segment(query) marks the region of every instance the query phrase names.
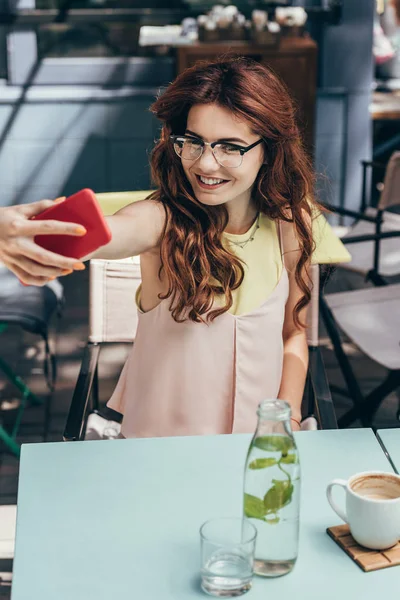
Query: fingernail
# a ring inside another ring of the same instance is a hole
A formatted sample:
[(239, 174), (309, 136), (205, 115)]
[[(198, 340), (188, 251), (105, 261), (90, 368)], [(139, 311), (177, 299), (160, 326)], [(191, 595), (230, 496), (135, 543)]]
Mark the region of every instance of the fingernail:
[(65, 269), (63, 270), (62, 271), (62, 275), (67, 275), (72, 273), (74, 271), (71, 269)]
[(84, 270), (86, 268), (84, 264), (82, 262), (78, 262), (73, 265), (74, 270)]
[(56, 279), (56, 276), (53, 276), (49, 278), (49, 281), (52, 281)]
[(61, 196), (63, 197), (59, 197), (54, 200), (54, 203), (58, 203), (63, 202), (66, 198), (66, 196)]
[(79, 235), (85, 235), (87, 232), (86, 228), (82, 227), (77, 227), (75, 230), (75, 232)]

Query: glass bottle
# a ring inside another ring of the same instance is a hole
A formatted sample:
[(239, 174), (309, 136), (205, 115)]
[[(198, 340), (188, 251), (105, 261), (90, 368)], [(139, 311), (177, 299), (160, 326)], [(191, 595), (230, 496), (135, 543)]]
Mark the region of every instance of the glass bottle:
[(254, 573), (266, 577), (280, 576), (289, 573), (294, 567), (298, 553), (300, 485), (300, 468), (298, 452), (290, 425), (291, 408), (287, 402), (280, 400), (264, 400), (258, 407), (258, 424), (250, 445), (246, 461), (244, 484), (244, 515), (257, 527), (257, 536), (254, 565)]

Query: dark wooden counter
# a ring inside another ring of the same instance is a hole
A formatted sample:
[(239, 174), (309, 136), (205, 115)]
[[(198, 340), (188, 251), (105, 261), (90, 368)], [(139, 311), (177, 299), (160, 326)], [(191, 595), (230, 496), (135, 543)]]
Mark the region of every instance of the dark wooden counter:
[(383, 120), (400, 120), (400, 90), (388, 92), (373, 92), (372, 102), (370, 106), (370, 113), (371, 117), (374, 121)]

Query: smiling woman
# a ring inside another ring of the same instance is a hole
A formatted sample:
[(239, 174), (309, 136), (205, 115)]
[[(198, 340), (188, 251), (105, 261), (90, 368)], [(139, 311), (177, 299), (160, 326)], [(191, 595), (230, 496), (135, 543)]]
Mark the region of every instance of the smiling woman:
[[(188, 179), (197, 192), (198, 199), (208, 205), (218, 205), (229, 201), (229, 209), (232, 218), (238, 209), (251, 208), (250, 213), (254, 213), (256, 207), (251, 207), (250, 197), (253, 183), (263, 162), (264, 154), (263, 148), (260, 144), (263, 140), (253, 132), (245, 122), (239, 122), (231, 112), (216, 104), (195, 106), (189, 111), (186, 132), (193, 135), (193, 131), (202, 132), (197, 134), (201, 139), (200, 152), (197, 156), (182, 161), (182, 166)], [(209, 195), (201, 195), (202, 190), (214, 191), (218, 190), (224, 193)], [(204, 142), (212, 135), (216, 136), (219, 142)], [(251, 222), (254, 218), (254, 214), (248, 214), (246, 220)], [(204, 152), (205, 144), (209, 145), (211, 153)], [(209, 184), (208, 180), (216, 180), (221, 183)], [(235, 132), (235, 138), (231, 138), (233, 132)], [(254, 148), (251, 154), (246, 153)], [(226, 143), (221, 145), (221, 139)], [(249, 223), (244, 223), (245, 228)], [(184, 153), (180, 157), (185, 158)]]
[[(313, 175), (295, 121), (293, 104), (281, 81), (265, 67), (249, 59), (236, 58), (199, 64), (183, 72), (150, 108), (162, 123), (162, 131), (151, 156), (151, 169), (157, 188), (146, 200), (129, 205), (107, 219), (113, 236), (111, 242), (87, 258), (118, 259), (140, 254), (142, 283), (136, 298), (139, 316), (136, 341), (108, 405), (123, 414), (122, 434), (126, 437), (209, 434), (254, 431), (257, 405), (266, 398), (285, 398), (292, 406), (293, 429), (299, 428), (308, 357), (305, 327), (306, 308), (310, 298), (308, 267), (314, 244), (311, 233)], [(35, 221), (29, 221), (26, 209), (11, 206), (0, 221), (0, 259), (26, 282), (44, 284), (49, 266), (59, 274), (67, 259), (48, 254), (34, 244)], [(54, 233), (66, 233), (67, 224), (54, 223)], [(41, 203), (30, 207), (29, 216), (40, 213)]]

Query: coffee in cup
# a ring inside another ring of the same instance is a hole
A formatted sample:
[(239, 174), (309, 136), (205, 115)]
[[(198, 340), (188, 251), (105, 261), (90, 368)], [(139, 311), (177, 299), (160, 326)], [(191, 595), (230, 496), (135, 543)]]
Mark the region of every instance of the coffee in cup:
[[(327, 497), (331, 506), (341, 519), (349, 524), (352, 536), (362, 546), (372, 549), (386, 549), (395, 545), (400, 540), (400, 476), (391, 473), (379, 472), (366, 472), (353, 475), (348, 481), (336, 479), (327, 486)], [(346, 492), (346, 510), (344, 511), (339, 507), (334, 499), (332, 490), (335, 485), (343, 487)]]

